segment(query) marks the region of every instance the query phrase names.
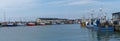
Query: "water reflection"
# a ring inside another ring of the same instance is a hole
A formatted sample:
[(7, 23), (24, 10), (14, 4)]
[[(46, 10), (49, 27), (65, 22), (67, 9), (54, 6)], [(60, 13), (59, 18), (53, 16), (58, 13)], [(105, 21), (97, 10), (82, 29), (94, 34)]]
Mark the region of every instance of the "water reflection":
[(1, 35), (0, 40), (1, 41), (9, 41), (7, 40), (12, 41), (120, 41), (120, 32), (105, 31), (102, 31), (100, 32), (93, 29), (88, 29), (84, 27), (80, 27), (80, 26), (75, 24), (73, 25), (53, 25), (43, 26), (39, 26), (25, 27), (27, 26), (23, 27), (13, 27), (9, 28), (11, 27), (5, 28), (0, 28), (0, 37)]
[(113, 32), (111, 31), (100, 31), (102, 32), (97, 32), (97, 37), (98, 41), (109, 41), (111, 36), (113, 35)]
[(108, 31), (97, 31), (90, 29), (88, 29), (89, 33), (89, 37), (90, 39), (88, 40), (93, 41), (120, 41), (120, 32)]
[(120, 41), (120, 32), (114, 32), (113, 36), (111, 37), (111, 41), (115, 41), (113, 40), (117, 41)]

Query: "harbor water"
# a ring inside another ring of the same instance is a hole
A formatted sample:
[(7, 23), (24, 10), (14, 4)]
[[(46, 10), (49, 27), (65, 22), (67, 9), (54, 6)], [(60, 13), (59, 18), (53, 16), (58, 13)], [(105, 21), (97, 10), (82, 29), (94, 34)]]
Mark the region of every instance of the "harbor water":
[(27, 26), (13, 27), (1, 27), (0, 30), (0, 41), (120, 41), (120, 32), (114, 32), (104, 31), (100, 32), (90, 29), (88, 29), (84, 27), (80, 27), (80, 25), (78, 24), (67, 24), (65, 25), (54, 25), (40, 26)]

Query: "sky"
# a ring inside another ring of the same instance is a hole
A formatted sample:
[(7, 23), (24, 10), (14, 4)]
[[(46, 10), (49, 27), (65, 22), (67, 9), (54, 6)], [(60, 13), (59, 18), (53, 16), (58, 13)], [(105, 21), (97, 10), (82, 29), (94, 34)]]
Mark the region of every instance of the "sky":
[[(6, 19), (9, 20), (21, 20), (19, 19), (26, 20), (32, 20), (36, 18), (49, 18), (47, 17), (54, 18), (67, 18), (71, 19), (76, 18), (80, 18), (84, 17), (89, 18), (91, 13), (95, 14), (94, 15), (94, 17), (100, 16), (101, 15), (106, 14), (108, 18), (111, 18), (112, 17), (112, 13), (118, 12), (120, 11), (120, 7), (119, 3), (120, 5), (120, 0), (0, 0), (0, 13), (1, 17), (0, 15), (1, 20), (0, 21), (2, 21), (6, 15)], [(99, 11), (101, 7), (102, 11)], [(93, 11), (95, 12), (92, 12)]]

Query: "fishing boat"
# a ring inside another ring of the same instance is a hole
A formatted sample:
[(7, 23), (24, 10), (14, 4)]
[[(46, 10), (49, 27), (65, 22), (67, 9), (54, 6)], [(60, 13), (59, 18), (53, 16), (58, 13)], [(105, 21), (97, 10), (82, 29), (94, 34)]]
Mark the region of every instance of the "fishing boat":
[(114, 27), (112, 26), (99, 26), (101, 27), (94, 28), (94, 30), (101, 31), (114, 31)]
[(25, 26), (25, 24), (23, 23), (17, 23), (17, 26)]
[(92, 24), (90, 23), (89, 23), (85, 26), (88, 28), (96, 28), (98, 26), (94, 23)]
[(105, 31), (114, 31), (114, 27), (112, 26), (101, 26), (101, 28), (100, 26), (98, 30)]
[(93, 28), (97, 26), (96, 21), (98, 19), (92, 18), (90, 20), (89, 18), (86, 22), (86, 27), (89, 28)]
[(11, 23), (7, 24), (3, 26), (16, 26)]
[(82, 27), (86, 27), (86, 20), (84, 16), (80, 23), (81, 28)]
[[(95, 21), (91, 21), (95, 23), (95, 26), (91, 25), (89, 26), (88, 24), (89, 27), (93, 27), (95, 30), (100, 31), (114, 31), (114, 28), (112, 24), (109, 20), (106, 19), (106, 15), (103, 14), (102, 16), (95, 19)], [(102, 10), (102, 9), (101, 7), (99, 11), (103, 13)], [(93, 14), (90, 15), (93, 16)]]
[(88, 28), (92, 28), (96, 27), (96, 25), (95, 20), (96, 20), (93, 15), (94, 15), (94, 10), (92, 10), (90, 16), (91, 14), (91, 18), (87, 19), (86, 24), (87, 29)]
[(31, 22), (29, 22), (25, 25), (30, 26), (35, 26), (35, 23)]
[(9, 27), (18, 26), (16, 24), (12, 23), (7, 23), (7, 22), (0, 25), (3, 27)]
[(81, 27), (85, 27), (86, 26), (85, 22), (81, 22), (80, 25)]
[(96, 25), (99, 25), (95, 28), (93, 29), (100, 31), (114, 31), (114, 28), (111, 22), (107, 21), (103, 22), (99, 22), (101, 23)]
[(45, 25), (45, 23), (40, 23), (40, 25)]
[(90, 28), (91, 27), (95, 27), (90, 23), (92, 22), (86, 22), (86, 27)]

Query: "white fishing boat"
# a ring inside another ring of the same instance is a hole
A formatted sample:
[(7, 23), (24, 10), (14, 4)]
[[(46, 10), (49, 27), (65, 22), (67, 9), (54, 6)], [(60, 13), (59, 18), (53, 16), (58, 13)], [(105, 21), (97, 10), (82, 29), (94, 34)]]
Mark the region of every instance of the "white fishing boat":
[(40, 25), (45, 25), (45, 23), (40, 23)]
[(25, 24), (23, 23), (17, 23), (17, 26), (25, 26)]

